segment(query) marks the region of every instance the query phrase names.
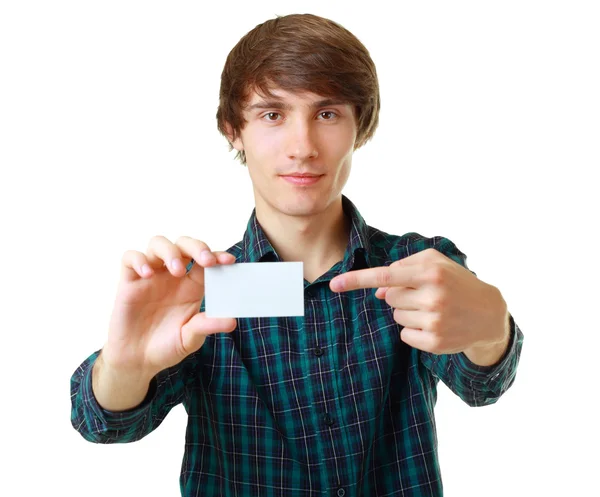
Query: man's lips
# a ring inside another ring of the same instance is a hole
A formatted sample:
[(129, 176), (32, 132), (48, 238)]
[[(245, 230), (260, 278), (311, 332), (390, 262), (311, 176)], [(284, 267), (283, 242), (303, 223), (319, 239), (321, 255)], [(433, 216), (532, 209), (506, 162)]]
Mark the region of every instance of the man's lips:
[(291, 183), (297, 185), (311, 185), (317, 183), (323, 175), (301, 174), (292, 174), (290, 175), (282, 175), (282, 178)]

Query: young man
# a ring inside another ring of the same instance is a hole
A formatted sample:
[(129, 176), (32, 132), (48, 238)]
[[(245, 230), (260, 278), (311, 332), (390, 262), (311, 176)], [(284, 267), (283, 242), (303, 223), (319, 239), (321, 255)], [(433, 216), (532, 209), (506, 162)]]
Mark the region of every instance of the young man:
[[(242, 240), (225, 252), (213, 252), (206, 243), (183, 236), (174, 243), (161, 236), (151, 240), (146, 254), (128, 250), (123, 257), (122, 272), (106, 344), (79, 367), (72, 376), (72, 424), (86, 439), (98, 443), (132, 442), (145, 436), (160, 424), (172, 407), (183, 401), (189, 417), (180, 483), (183, 496), (283, 495), (388, 496), (442, 496), (434, 417), (437, 384), (440, 379), (471, 407), (495, 403), (514, 381), (523, 338), (498, 289), (479, 280), (466, 266), (466, 257), (450, 240), (440, 237), (426, 238), (416, 233), (394, 236), (366, 225), (354, 204), (341, 193), (349, 175), (353, 152), (371, 138), (378, 124), (379, 92), (375, 67), (366, 49), (352, 34), (334, 22), (312, 15), (292, 15), (267, 21), (246, 34), (229, 54), (222, 75), (217, 124), (250, 172), (256, 204)], [(204, 316), (204, 266), (267, 261), (304, 261), (305, 316), (301, 317), (218, 319)]]

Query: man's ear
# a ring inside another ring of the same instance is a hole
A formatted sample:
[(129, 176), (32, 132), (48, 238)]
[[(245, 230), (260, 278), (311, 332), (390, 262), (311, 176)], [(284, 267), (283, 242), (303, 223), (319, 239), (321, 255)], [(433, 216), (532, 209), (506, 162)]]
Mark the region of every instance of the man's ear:
[(229, 122), (225, 122), (225, 127), (226, 135), (228, 140), (234, 148), (238, 151), (243, 151), (244, 148), (241, 140), (241, 136), (239, 134), (238, 136), (234, 141), (233, 138), (233, 129)]

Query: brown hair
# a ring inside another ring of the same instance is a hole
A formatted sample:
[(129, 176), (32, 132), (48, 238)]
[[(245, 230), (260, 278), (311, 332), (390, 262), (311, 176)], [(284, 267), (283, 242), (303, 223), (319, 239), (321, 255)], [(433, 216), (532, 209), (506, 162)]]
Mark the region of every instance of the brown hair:
[[(244, 36), (229, 53), (222, 73), (217, 116), (218, 130), (227, 138), (226, 123), (231, 124), (234, 140), (238, 137), (246, 122), (243, 117), (243, 110), (253, 90), (264, 96), (273, 97), (269, 89), (278, 88), (289, 92), (309, 91), (327, 98), (333, 97), (345, 100), (354, 105), (357, 128), (357, 135), (354, 150), (359, 148), (372, 138), (378, 124), (380, 105), (379, 86), (375, 66), (367, 49), (351, 32), (333, 21), (311, 14), (294, 14), (275, 18), (258, 25)], [(235, 158), (246, 164), (245, 151), (239, 151)], [(229, 151), (234, 150), (230, 141)]]

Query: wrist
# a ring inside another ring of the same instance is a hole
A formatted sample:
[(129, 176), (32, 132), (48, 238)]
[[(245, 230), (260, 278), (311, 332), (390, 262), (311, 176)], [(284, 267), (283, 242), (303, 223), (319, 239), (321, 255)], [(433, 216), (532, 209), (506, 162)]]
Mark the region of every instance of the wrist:
[(510, 317), (507, 311), (503, 330), (494, 335), (496, 338), (484, 343), (479, 343), (468, 348), (463, 351), (470, 361), (479, 366), (491, 366), (497, 364), (504, 356), (510, 343)]
[(92, 373), (92, 390), (98, 404), (104, 409), (108, 411), (123, 411), (135, 408), (141, 404), (147, 395), (151, 381), (154, 376), (142, 371), (136, 370), (115, 368), (108, 364), (103, 360), (101, 352), (93, 366)]
[(101, 349), (96, 361), (97, 367), (102, 369), (104, 374), (113, 378), (118, 378), (120, 381), (130, 383), (149, 382), (159, 372), (141, 364), (139, 360), (132, 354), (128, 355), (121, 353), (114, 353), (108, 343)]

